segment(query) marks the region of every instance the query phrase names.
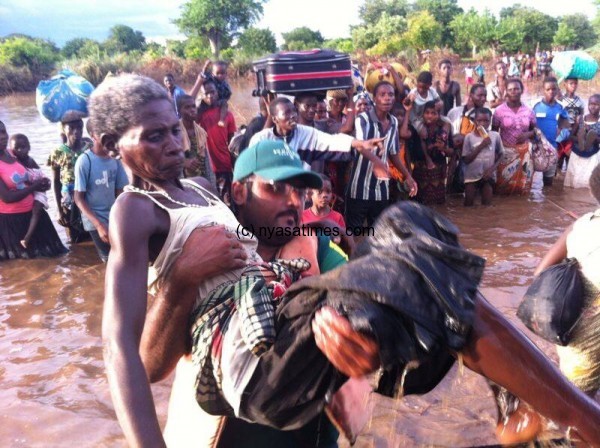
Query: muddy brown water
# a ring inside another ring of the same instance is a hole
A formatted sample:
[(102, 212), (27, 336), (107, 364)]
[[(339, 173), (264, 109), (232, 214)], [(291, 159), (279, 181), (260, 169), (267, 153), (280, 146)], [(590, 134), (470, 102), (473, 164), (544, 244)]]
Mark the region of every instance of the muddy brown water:
[[(0, 263), (0, 352), (4, 361), (0, 364), (0, 447), (56, 447), (60, 446), (103, 447), (124, 446), (124, 440), (112, 406), (101, 353), (101, 324), (104, 266), (98, 262), (93, 246), (89, 243), (71, 247), (70, 254), (58, 259), (19, 260)], [(564, 190), (558, 181), (556, 186), (543, 194), (538, 190), (530, 197), (496, 197), (491, 207), (463, 208), (460, 197), (450, 197), (448, 203), (439, 209), (459, 226), (463, 245), (488, 260), (482, 290), (487, 298), (514, 322), (515, 310), (536, 266), (545, 252), (572, 220), (559, 206), (578, 215), (593, 210), (596, 206), (588, 190)], [(433, 446), (474, 446), (494, 443), (495, 411), (492, 398), (484, 380), (466, 369), (461, 373), (455, 368), (433, 392), (424, 396), (397, 400), (375, 397), (373, 415), (357, 443), (358, 447)], [(59, 143), (57, 126), (43, 121), (37, 113), (33, 94), (0, 98), (0, 118), (6, 125), (9, 133), (25, 133), (30, 138), (33, 157), (39, 162), (45, 162), (50, 150)], [(252, 84), (235, 85), (231, 108), (239, 124), (247, 121), (257, 112), (257, 101), (249, 95)], [(171, 379), (152, 386), (160, 419), (164, 424)], [(529, 334), (552, 360), (557, 360), (552, 346)], [(53, 200), (50, 196), (51, 216), (55, 216)], [(66, 240), (64, 232), (59, 228), (62, 239)]]

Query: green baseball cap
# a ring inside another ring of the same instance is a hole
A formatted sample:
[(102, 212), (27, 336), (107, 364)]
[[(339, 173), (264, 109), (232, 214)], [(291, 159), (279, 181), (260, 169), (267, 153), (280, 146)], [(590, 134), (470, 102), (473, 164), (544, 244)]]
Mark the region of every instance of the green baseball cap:
[(284, 181), (295, 179), (302, 181), (308, 188), (320, 189), (322, 186), (322, 179), (318, 174), (305, 168), (302, 161), (296, 151), (290, 148), (288, 144), (282, 140), (262, 140), (241, 152), (236, 161), (233, 174), (233, 181), (239, 181), (251, 175), (257, 175), (267, 180), (274, 181)]

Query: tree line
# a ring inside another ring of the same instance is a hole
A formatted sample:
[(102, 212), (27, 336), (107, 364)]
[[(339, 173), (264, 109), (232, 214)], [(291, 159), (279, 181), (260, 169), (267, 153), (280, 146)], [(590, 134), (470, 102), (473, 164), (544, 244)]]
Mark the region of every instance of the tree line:
[[(486, 9), (482, 14), (472, 9), (465, 11), (453, 0), (365, 0), (359, 7), (360, 25), (350, 27), (348, 36), (326, 41), (319, 31), (303, 26), (281, 34), (284, 41), (281, 50), (300, 50), (320, 47), (369, 56), (394, 56), (407, 51), (418, 52), (427, 49), (446, 48), (462, 56), (495, 57), (499, 51), (533, 53), (537, 50), (589, 48), (597, 43), (600, 29), (600, 19), (591, 20), (583, 14), (570, 14), (556, 18), (534, 8), (518, 4), (502, 8), (498, 18)], [(165, 45), (147, 41), (143, 33), (125, 25), (115, 25), (109, 30), (107, 40), (101, 41), (85, 38), (71, 39), (60, 49), (51, 41), (17, 34), (0, 38), (0, 71), (6, 67), (23, 67), (33, 72), (48, 75), (58, 61), (73, 59), (102, 59), (124, 54), (139, 58), (154, 59), (162, 57), (175, 57), (192, 60), (210, 58), (247, 61), (278, 50), (272, 30), (254, 27), (262, 16), (265, 0), (190, 0), (182, 5), (179, 17), (173, 21), (186, 38), (182, 40), (168, 40)], [(600, 0), (595, 1), (600, 9)]]

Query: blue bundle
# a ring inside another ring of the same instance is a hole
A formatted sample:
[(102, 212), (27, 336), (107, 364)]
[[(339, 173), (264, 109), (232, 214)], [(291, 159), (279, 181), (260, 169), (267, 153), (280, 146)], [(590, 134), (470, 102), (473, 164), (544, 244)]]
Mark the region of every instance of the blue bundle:
[(51, 122), (70, 121), (88, 116), (87, 101), (94, 88), (92, 84), (84, 78), (76, 74), (69, 70), (63, 70), (49, 80), (44, 80), (39, 83), (36, 90), (36, 105), (41, 115)]
[(589, 80), (593, 79), (598, 69), (598, 62), (590, 55), (583, 51), (566, 51), (555, 54), (551, 65), (552, 69), (558, 76), (561, 80), (567, 78), (575, 78), (583, 80)]

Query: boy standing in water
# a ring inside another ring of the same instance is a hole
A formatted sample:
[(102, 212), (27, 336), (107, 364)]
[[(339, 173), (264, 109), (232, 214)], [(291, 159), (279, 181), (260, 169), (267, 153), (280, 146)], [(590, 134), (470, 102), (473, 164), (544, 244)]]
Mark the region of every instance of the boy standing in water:
[[(584, 112), (584, 104), (580, 97), (575, 94), (578, 86), (578, 78), (566, 78), (565, 83), (566, 90), (565, 93), (560, 95), (558, 101), (568, 113), (569, 117), (570, 130), (571, 136), (575, 136), (578, 134), (581, 118)], [(569, 159), (570, 151), (565, 145), (561, 145), (561, 150), (559, 156), (558, 167), (562, 166), (562, 170), (566, 171)]]
[[(544, 80), (543, 87), (544, 97), (533, 106), (533, 110), (536, 116), (537, 125), (546, 138), (556, 150), (558, 144), (557, 141), (558, 134), (561, 129), (568, 126), (568, 120), (569, 116), (566, 110), (556, 100), (559, 90), (557, 78), (549, 77)], [(553, 166), (543, 173), (543, 178), (544, 186), (551, 186), (556, 172), (556, 166)]]
[(492, 116), (491, 112), (488, 108), (478, 107), (474, 113), (474, 118), (477, 128), (465, 136), (462, 152), (462, 159), (465, 165), (464, 171), (465, 197), (464, 206), (473, 206), (477, 190), (481, 191), (482, 205), (491, 205), (493, 190), (496, 177), (496, 168), (504, 151), (499, 133), (489, 130)]
[[(29, 156), (30, 148), (30, 144), (28, 138), (22, 134), (14, 134), (9, 141), (9, 151), (17, 158), (18, 162), (27, 169), (29, 177), (28, 184), (38, 179), (45, 178), (45, 176), (34, 159)], [(32, 211), (32, 215), (27, 232), (20, 244), (25, 248), (27, 248), (31, 239), (40, 220), (42, 210), (48, 209), (48, 201), (46, 193), (42, 191), (33, 191), (34, 202)]]
[(127, 176), (120, 160), (110, 157), (106, 147), (101, 144), (97, 136), (93, 135), (92, 129), (93, 146), (82, 154), (78, 159), (75, 165), (75, 176), (74, 199), (82, 214), (83, 228), (89, 232), (101, 260), (106, 263), (110, 249), (108, 230), (108, 223), (110, 211), (117, 197), (128, 183)]

